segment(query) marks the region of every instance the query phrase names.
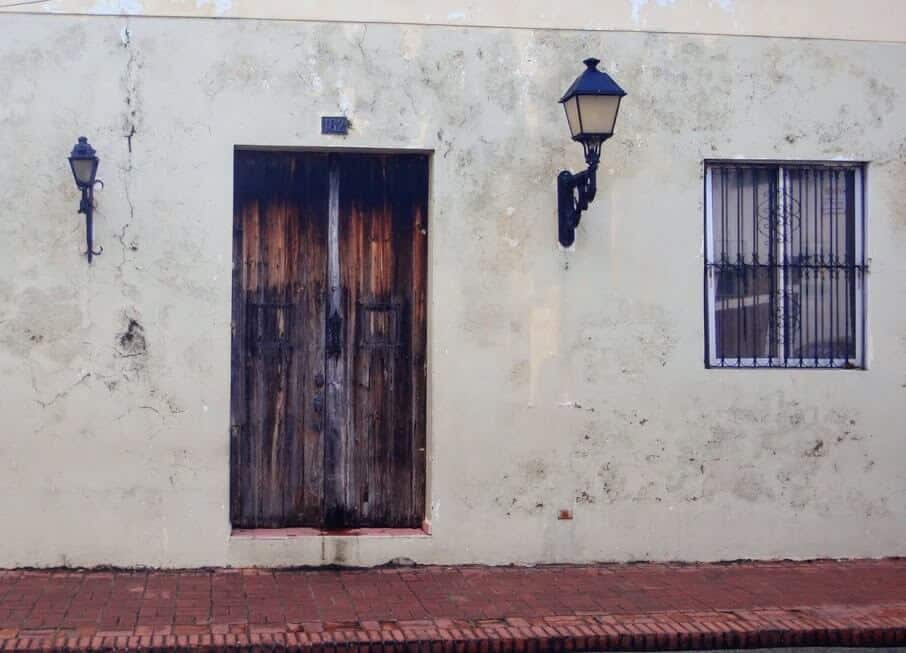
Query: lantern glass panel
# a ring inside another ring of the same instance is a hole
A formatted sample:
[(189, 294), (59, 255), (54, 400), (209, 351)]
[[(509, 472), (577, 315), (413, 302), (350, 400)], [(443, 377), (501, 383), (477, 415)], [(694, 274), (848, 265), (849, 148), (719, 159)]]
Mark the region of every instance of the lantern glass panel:
[[(581, 123), (581, 134), (586, 135), (612, 135), (615, 121), (621, 97), (612, 95), (582, 95), (575, 98), (578, 102), (578, 112)], [(574, 131), (573, 136), (577, 137)]]
[(569, 126), (572, 138), (577, 138), (582, 131), (578, 112), (578, 96), (574, 96), (564, 102), (564, 105)]
[(79, 187), (89, 187), (92, 183), (97, 170), (98, 159), (94, 158), (77, 159), (73, 158), (71, 162), (72, 169), (76, 182)]

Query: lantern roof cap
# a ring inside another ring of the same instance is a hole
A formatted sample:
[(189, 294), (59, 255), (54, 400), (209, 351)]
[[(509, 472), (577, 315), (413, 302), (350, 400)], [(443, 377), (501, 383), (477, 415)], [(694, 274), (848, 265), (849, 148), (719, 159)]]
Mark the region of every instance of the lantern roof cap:
[(92, 158), (96, 156), (96, 151), (88, 142), (86, 137), (80, 136), (77, 143), (73, 148), (70, 157), (71, 158), (81, 159)]
[(607, 74), (597, 69), (600, 60), (593, 58), (587, 58), (583, 62), (588, 68), (580, 74), (559, 101), (561, 103), (565, 102), (574, 96), (585, 95), (625, 96), (626, 92)]

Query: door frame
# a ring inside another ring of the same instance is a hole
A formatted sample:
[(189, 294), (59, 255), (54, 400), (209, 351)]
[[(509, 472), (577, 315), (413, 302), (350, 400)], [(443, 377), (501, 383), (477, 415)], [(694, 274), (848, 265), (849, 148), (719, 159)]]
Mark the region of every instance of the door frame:
[[(430, 536), (434, 509), (433, 488), (433, 377), (434, 272), (433, 268), (434, 254), (433, 222), (436, 215), (434, 199), (435, 148), (298, 146), (272, 145), (234, 144), (231, 150), (231, 169), (234, 169), (236, 153), (240, 151), (320, 153), (327, 154), (421, 154), (427, 156), (427, 215), (428, 245), (426, 254), (425, 293), (426, 297), (425, 340), (425, 499), (422, 532)], [(231, 254), (230, 258), (232, 287), (231, 292), (229, 353), (230, 367), (230, 397), (227, 403), (228, 409), (228, 480), (226, 490), (227, 517), (232, 536), (242, 536), (248, 533), (248, 529), (240, 529), (233, 525), (231, 511), (234, 479), (233, 468), (233, 449), (237, 436), (233, 423), (232, 384), (236, 381), (233, 377), (233, 332), (236, 327), (236, 313), (239, 304), (238, 292), (234, 230), (235, 200), (235, 174), (231, 174), (229, 227)], [(336, 532), (310, 528), (276, 529), (254, 529), (252, 530), (271, 531), (291, 530), (300, 532), (293, 535), (310, 534), (324, 536), (337, 536)], [(407, 534), (413, 529), (395, 529), (379, 528), (381, 532), (398, 530)], [(355, 529), (366, 532), (371, 529)]]

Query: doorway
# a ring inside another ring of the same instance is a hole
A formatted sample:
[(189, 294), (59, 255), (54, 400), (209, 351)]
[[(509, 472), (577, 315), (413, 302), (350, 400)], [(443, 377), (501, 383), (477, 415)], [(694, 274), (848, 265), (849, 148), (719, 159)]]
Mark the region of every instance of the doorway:
[(425, 514), (427, 241), (428, 155), (236, 150), (234, 162), (234, 216), (231, 391), (231, 521), (235, 528), (276, 528), (306, 526), (327, 529), (374, 527), (397, 528), (421, 527)]

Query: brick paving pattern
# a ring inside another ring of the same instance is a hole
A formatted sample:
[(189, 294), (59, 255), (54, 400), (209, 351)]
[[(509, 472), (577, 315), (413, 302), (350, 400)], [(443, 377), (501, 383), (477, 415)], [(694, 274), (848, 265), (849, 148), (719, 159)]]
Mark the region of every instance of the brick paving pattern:
[(882, 560), (712, 564), (661, 564), (519, 567), (428, 567), (361, 570), (288, 570), (232, 569), (165, 571), (0, 570), (0, 650), (226, 650), (301, 650), (324, 653), (470, 653), (541, 653), (545, 651), (628, 650), (767, 647), (807, 645), (882, 646), (906, 645), (906, 559)]

